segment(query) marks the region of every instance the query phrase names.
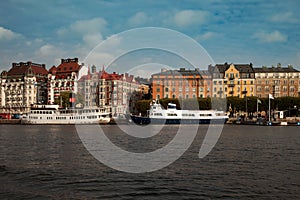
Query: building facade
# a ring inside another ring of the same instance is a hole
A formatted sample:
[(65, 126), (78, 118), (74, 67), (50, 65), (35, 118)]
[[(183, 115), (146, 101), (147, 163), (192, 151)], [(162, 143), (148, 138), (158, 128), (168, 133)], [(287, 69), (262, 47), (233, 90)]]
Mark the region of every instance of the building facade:
[(213, 84), (212, 89), (212, 96), (214, 97), (225, 98), (231, 96), (240, 97), (240, 98), (248, 96), (256, 96), (255, 87), (255, 74), (251, 63), (249, 64), (230, 64), (224, 63), (226, 64), (218, 64), (215, 66), (210, 66), (209, 69), (212, 75), (212, 80)]
[(148, 89), (146, 86), (142, 85), (136, 81), (133, 75), (123, 74), (111, 73), (107, 73), (103, 68), (100, 72), (96, 72), (96, 68), (94, 65), (92, 68), (92, 72), (89, 71), (87, 75), (83, 76), (79, 81), (79, 93), (84, 96), (85, 102), (85, 106), (94, 106), (105, 107), (111, 111), (113, 117), (117, 117), (125, 114), (129, 112), (133, 103), (141, 97), (139, 94)]
[(61, 64), (56, 67), (57, 66), (54, 66), (49, 69), (48, 80), (48, 104), (53, 104), (58, 101), (60, 101), (58, 99), (61, 93), (66, 92), (77, 93), (78, 91), (78, 82), (79, 78), (85, 74), (87, 74), (87, 69), (83, 64), (79, 64), (78, 62), (78, 58), (72, 58), (74, 59), (67, 58), (69, 59), (61, 59)]
[(267, 98), (269, 94), (271, 94), (275, 97), (286, 97), (284, 96), (299, 97), (300, 95), (300, 71), (299, 71), (295, 69), (291, 66), (286, 67), (282, 67), (279, 65), (276, 67), (269, 67), (254, 68), (256, 81), (256, 96), (259, 98)]
[(29, 62), (12, 63), (12, 68), (8, 71), (3, 71), (1, 74), (1, 102), (2, 112), (7, 113), (20, 113), (27, 112), (33, 104), (45, 104), (47, 101), (47, 76), (48, 72), (46, 69), (45, 64), (40, 64)]
[[(152, 84), (152, 99), (171, 98), (181, 98), (186, 99), (190, 98), (205, 97), (209, 94), (204, 86), (204, 80), (201, 74), (199, 69), (189, 70), (184, 68), (180, 68), (179, 70), (163, 70), (159, 73), (154, 74), (151, 76)], [(207, 84), (209, 82), (206, 82), (206, 86)]]

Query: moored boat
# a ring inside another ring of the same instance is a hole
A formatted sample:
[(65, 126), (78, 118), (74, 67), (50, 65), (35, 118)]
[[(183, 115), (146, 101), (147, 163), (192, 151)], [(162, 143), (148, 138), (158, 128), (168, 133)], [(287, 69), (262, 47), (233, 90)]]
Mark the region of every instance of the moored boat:
[(56, 105), (36, 105), (38, 106), (32, 107), (30, 111), (22, 116), (21, 121), (22, 124), (95, 124), (99, 123), (101, 124), (105, 124), (109, 123), (111, 118), (109, 112), (107, 112), (105, 108), (75, 108), (61, 109)]
[(217, 123), (222, 124), (227, 122), (228, 118), (227, 114), (223, 111), (211, 110), (176, 110), (176, 104), (170, 103), (168, 104), (167, 109), (164, 109), (160, 103), (157, 100), (152, 103), (148, 112), (147, 116), (141, 116), (131, 115), (132, 121), (137, 124), (171, 124), (202, 124)]

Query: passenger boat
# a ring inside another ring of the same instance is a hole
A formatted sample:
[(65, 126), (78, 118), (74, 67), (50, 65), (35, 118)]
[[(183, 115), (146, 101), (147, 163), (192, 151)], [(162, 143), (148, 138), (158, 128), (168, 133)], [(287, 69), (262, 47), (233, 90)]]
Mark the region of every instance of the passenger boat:
[(29, 112), (23, 115), (22, 114), (21, 123), (24, 124), (95, 124), (99, 123), (102, 124), (106, 124), (110, 122), (111, 118), (111, 113), (107, 112), (105, 108), (75, 108), (61, 109), (56, 105), (38, 105), (31, 108)]
[(167, 109), (164, 109), (160, 103), (156, 99), (151, 105), (146, 117), (141, 116), (131, 115), (132, 121), (137, 124), (171, 124), (204, 124), (217, 123), (221, 124), (227, 122), (228, 118), (227, 114), (223, 111), (211, 110), (176, 110), (176, 104), (168, 103)]

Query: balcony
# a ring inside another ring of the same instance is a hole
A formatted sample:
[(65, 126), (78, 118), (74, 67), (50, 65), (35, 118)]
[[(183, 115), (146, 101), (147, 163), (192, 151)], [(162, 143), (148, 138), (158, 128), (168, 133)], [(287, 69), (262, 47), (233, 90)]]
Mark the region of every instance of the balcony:
[(231, 83), (227, 85), (230, 87), (234, 87), (236, 85), (232, 83)]
[(229, 77), (229, 80), (234, 80), (234, 77)]
[(229, 94), (232, 95), (234, 94), (234, 91), (229, 91)]
[(247, 91), (242, 91), (242, 94), (247, 94)]

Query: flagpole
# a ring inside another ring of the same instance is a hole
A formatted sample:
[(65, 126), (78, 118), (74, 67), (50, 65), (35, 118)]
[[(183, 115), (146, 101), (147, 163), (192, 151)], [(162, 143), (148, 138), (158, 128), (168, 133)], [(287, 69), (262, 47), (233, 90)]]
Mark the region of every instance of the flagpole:
[(270, 107), (270, 94), (269, 96), (269, 123), (271, 120), (271, 116), (270, 113), (271, 115), (270, 110), (271, 110)]
[(258, 114), (258, 98), (257, 100), (257, 116)]

